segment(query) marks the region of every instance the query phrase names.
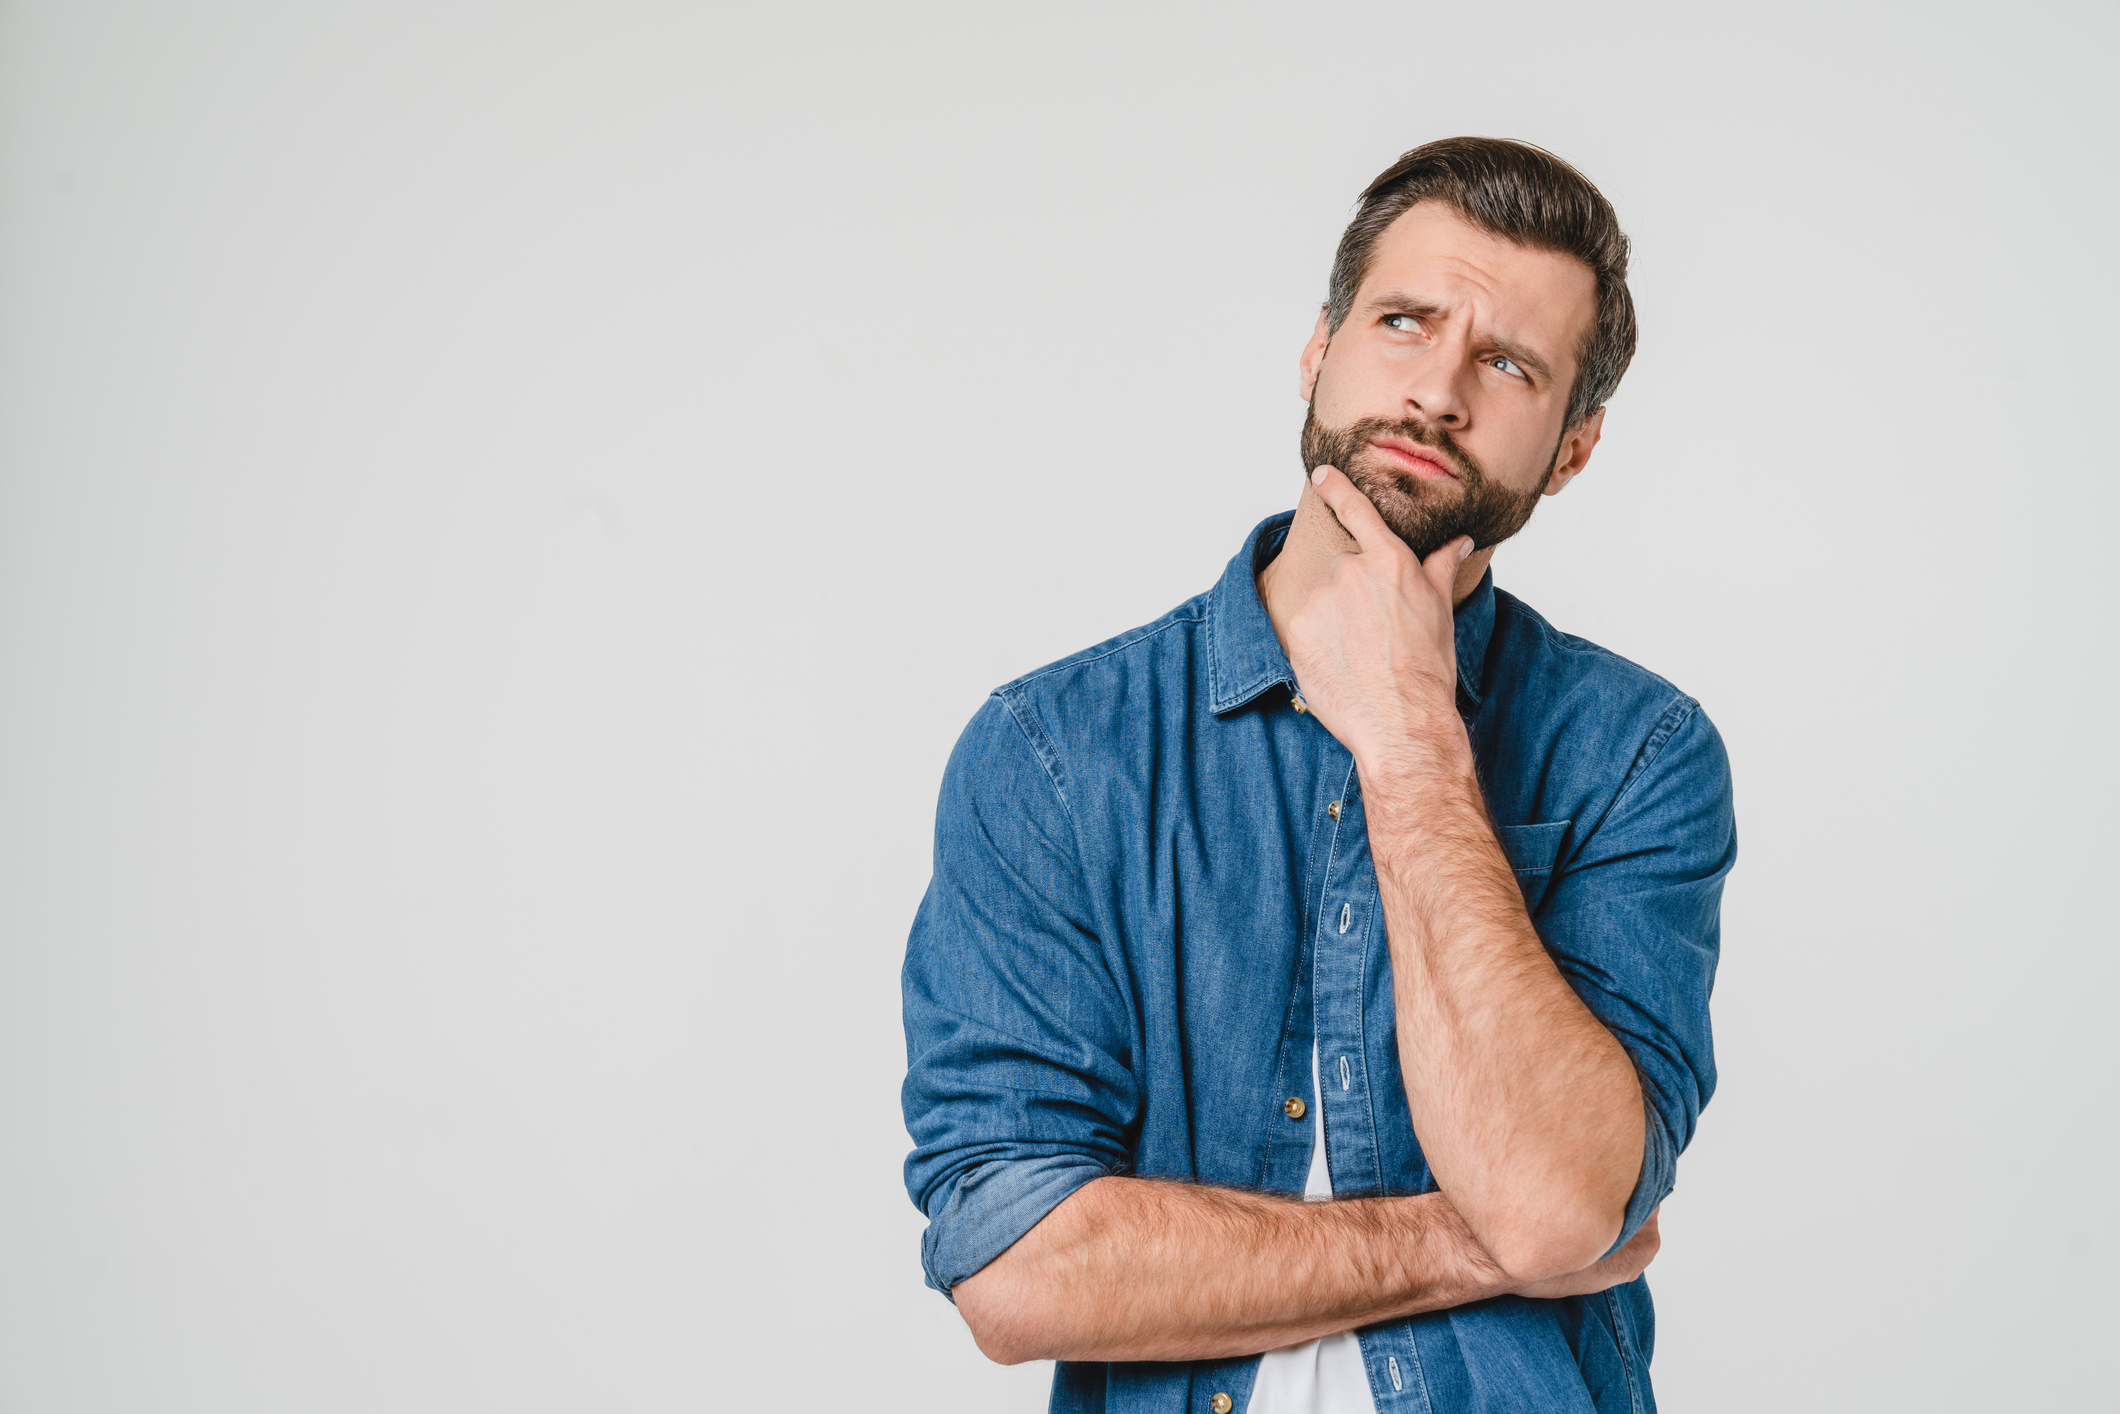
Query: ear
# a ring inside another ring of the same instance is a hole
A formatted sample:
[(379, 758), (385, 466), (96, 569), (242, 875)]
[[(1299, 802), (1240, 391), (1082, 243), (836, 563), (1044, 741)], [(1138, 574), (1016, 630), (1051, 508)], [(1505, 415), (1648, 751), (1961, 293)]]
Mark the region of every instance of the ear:
[(1544, 488), (1545, 495), (1557, 495), (1586, 465), (1599, 439), (1607, 408), (1600, 406), (1564, 435), (1557, 452), (1556, 461)]
[(1299, 397), (1306, 402), (1311, 401), (1330, 334), (1327, 308), (1321, 307), (1311, 339), (1305, 346), (1299, 360)]

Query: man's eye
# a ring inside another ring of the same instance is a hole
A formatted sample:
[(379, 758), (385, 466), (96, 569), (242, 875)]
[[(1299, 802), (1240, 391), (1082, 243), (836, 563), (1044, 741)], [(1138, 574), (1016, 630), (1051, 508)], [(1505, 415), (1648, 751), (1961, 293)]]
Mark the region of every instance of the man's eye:
[(1383, 322), (1389, 327), (1405, 332), (1420, 332), (1419, 320), (1414, 316), (1405, 314), (1395, 314), (1386, 317)]
[(1493, 366), (1506, 374), (1520, 378), (1529, 378), (1522, 369), (1511, 360), (1505, 357), (1498, 357), (1493, 360)]

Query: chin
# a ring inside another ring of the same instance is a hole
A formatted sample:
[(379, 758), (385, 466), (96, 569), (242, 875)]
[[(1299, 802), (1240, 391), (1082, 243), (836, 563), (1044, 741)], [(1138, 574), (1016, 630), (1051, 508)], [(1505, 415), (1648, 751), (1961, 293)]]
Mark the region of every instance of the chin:
[(1389, 525), (1413, 517), (1431, 517), (1463, 503), (1465, 488), (1454, 483), (1449, 486), (1394, 469), (1359, 485)]

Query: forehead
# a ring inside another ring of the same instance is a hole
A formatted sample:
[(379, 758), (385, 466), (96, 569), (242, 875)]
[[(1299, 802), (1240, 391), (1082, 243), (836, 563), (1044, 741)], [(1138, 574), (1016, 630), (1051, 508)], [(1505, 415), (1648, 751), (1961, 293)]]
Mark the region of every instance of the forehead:
[(1596, 318), (1596, 278), (1589, 266), (1571, 255), (1529, 248), (1476, 228), (1445, 203), (1424, 200), (1399, 215), (1377, 240), (1355, 304), (1385, 290), (1423, 295), (1452, 312), (1468, 308), (1476, 327), (1498, 338), (1530, 344), (1570, 367), (1591, 331)]

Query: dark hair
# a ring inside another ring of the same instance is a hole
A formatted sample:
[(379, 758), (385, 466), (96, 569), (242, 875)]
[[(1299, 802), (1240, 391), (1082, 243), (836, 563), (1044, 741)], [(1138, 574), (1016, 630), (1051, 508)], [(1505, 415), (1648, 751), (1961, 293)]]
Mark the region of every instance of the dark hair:
[(1425, 199), (1444, 202), (1475, 227), (1527, 247), (1574, 256), (1589, 267), (1596, 277), (1597, 313), (1594, 328), (1580, 351), (1564, 425), (1571, 428), (1608, 400), (1631, 361), (1636, 346), (1637, 322), (1626, 280), (1630, 246), (1610, 202), (1573, 166), (1539, 147), (1504, 139), (1460, 137), (1431, 142), (1404, 154), (1368, 186), (1339, 244), (1331, 274), (1327, 307), (1330, 331), (1336, 333), (1349, 313), (1379, 237), (1404, 212)]

